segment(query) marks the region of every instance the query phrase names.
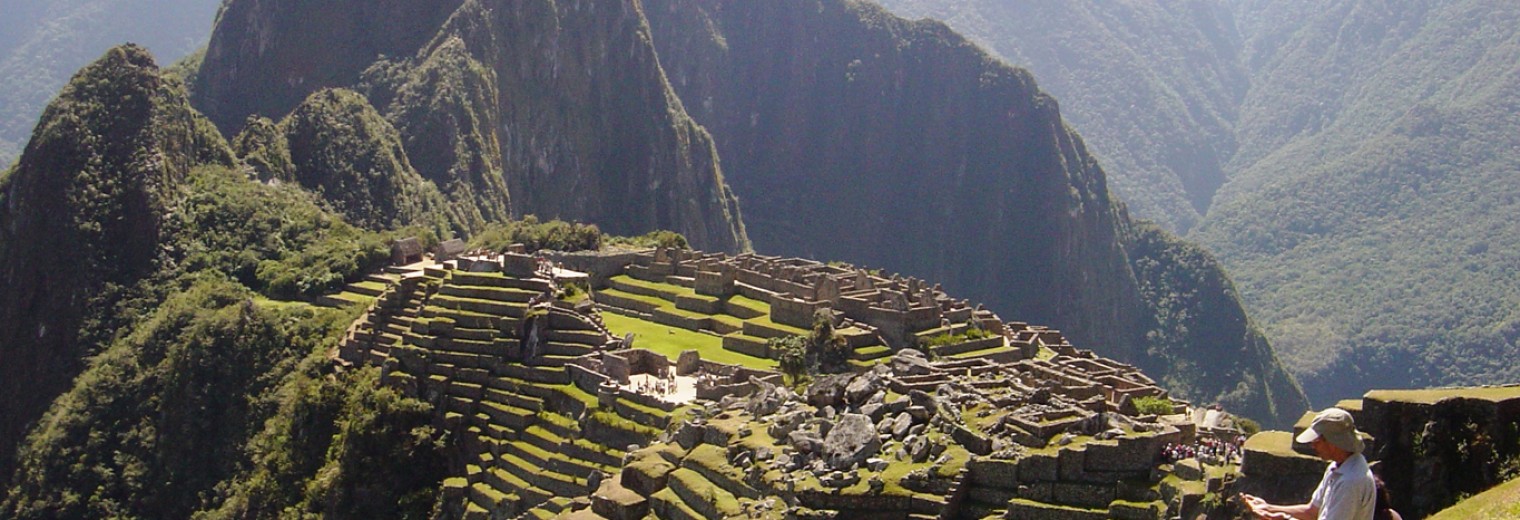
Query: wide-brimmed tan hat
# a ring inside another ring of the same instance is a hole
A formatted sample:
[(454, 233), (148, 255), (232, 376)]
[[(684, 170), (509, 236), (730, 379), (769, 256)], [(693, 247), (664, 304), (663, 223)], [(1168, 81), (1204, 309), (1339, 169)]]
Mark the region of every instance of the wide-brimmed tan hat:
[(1357, 432), (1352, 416), (1347, 411), (1332, 407), (1317, 414), (1308, 429), (1299, 434), (1295, 439), (1299, 443), (1309, 444), (1315, 440), (1322, 437), (1335, 446), (1352, 454), (1361, 453), (1365, 447)]

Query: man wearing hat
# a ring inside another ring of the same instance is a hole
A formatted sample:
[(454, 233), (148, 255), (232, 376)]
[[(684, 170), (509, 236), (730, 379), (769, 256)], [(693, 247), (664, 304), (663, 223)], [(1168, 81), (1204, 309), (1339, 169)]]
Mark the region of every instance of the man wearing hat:
[(1362, 452), (1365, 447), (1356, 430), (1352, 416), (1347, 412), (1338, 408), (1329, 408), (1316, 415), (1309, 428), (1295, 438), (1297, 442), (1311, 445), (1318, 457), (1331, 462), (1309, 503), (1288, 506), (1270, 504), (1256, 496), (1242, 494), (1241, 499), (1258, 518), (1277, 520), (1371, 520), (1375, 512), (1376, 486), (1367, 462)]

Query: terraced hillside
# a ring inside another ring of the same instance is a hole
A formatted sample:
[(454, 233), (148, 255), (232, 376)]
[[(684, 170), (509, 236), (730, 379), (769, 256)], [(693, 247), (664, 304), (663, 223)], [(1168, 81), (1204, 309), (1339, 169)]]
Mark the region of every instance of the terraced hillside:
[[(534, 301), (559, 288), (548, 279), (430, 268), (389, 278), (365, 318), (355, 324), (339, 355), (343, 361), (386, 366), (386, 380), (436, 404), (448, 429), (459, 433), (455, 476), (444, 483), (446, 495), (467, 518), (493, 511), (514, 514), (531, 510), (544, 516), (568, 505), (566, 498), (590, 492), (594, 473), (616, 471), (624, 453), (615, 447), (646, 441), (667, 425), (670, 410), (617, 399), (600, 403), (594, 395), (572, 384), (565, 364), (569, 359), (601, 349), (611, 338), (596, 316), (575, 311), (567, 302)], [(525, 343), (541, 353), (522, 358)]]
[[(627, 253), (553, 254), (550, 259), (510, 253), (468, 257), (428, 267), (391, 268), (325, 300), (330, 305), (367, 305), (369, 311), (352, 326), (337, 354), (340, 363), (380, 365), (386, 383), (434, 404), (440, 424), (452, 435), (450, 475), (443, 484), (444, 510), (452, 517), (694, 518), (778, 517), (858, 511), (911, 518), (1044, 518), (1055, 513), (1077, 518), (1156, 518), (1196, 509), (1210, 482), (1234, 472), (1229, 460), (1168, 464), (1155, 471), (1162, 446), (1193, 441), (1200, 434), (1165, 391), (1134, 368), (1073, 347), (1058, 331), (1007, 321), (918, 280), (807, 260), (662, 250)], [(849, 351), (844, 374), (818, 375), (803, 395), (781, 385), (774, 339), (818, 334), (820, 326)], [(1160, 400), (1175, 416), (1142, 415), (1134, 404), (1140, 399)]]

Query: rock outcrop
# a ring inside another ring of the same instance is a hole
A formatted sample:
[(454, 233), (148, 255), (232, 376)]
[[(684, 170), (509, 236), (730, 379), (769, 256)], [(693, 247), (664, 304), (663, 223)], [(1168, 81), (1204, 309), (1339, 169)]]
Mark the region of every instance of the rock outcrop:
[(664, 228), (680, 232), (699, 248), (734, 251), (749, 247), (736, 199), (725, 184), (711, 136), (687, 116), (665, 80), (639, 3), (630, 0), (607, 4), (498, 0), (434, 2), (395, 0), (380, 3), (313, 7), (280, 0), (238, 0), (226, 5), (196, 80), (195, 101), (227, 134), (250, 115), (281, 119), (311, 93), (327, 87), (355, 87), (391, 120), (419, 174), (439, 186), (464, 229), (479, 229), (484, 223), (527, 214), (588, 222), (614, 234), (633, 235)]

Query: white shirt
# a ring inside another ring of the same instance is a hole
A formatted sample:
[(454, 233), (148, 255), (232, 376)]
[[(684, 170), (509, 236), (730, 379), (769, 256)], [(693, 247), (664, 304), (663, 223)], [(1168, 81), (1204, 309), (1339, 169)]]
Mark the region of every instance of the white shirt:
[(1318, 520), (1371, 520), (1374, 514), (1376, 498), (1376, 486), (1366, 460), (1361, 453), (1353, 455), (1340, 464), (1332, 463), (1327, 469), (1321, 482), (1313, 494), (1311, 505), (1319, 509)]

